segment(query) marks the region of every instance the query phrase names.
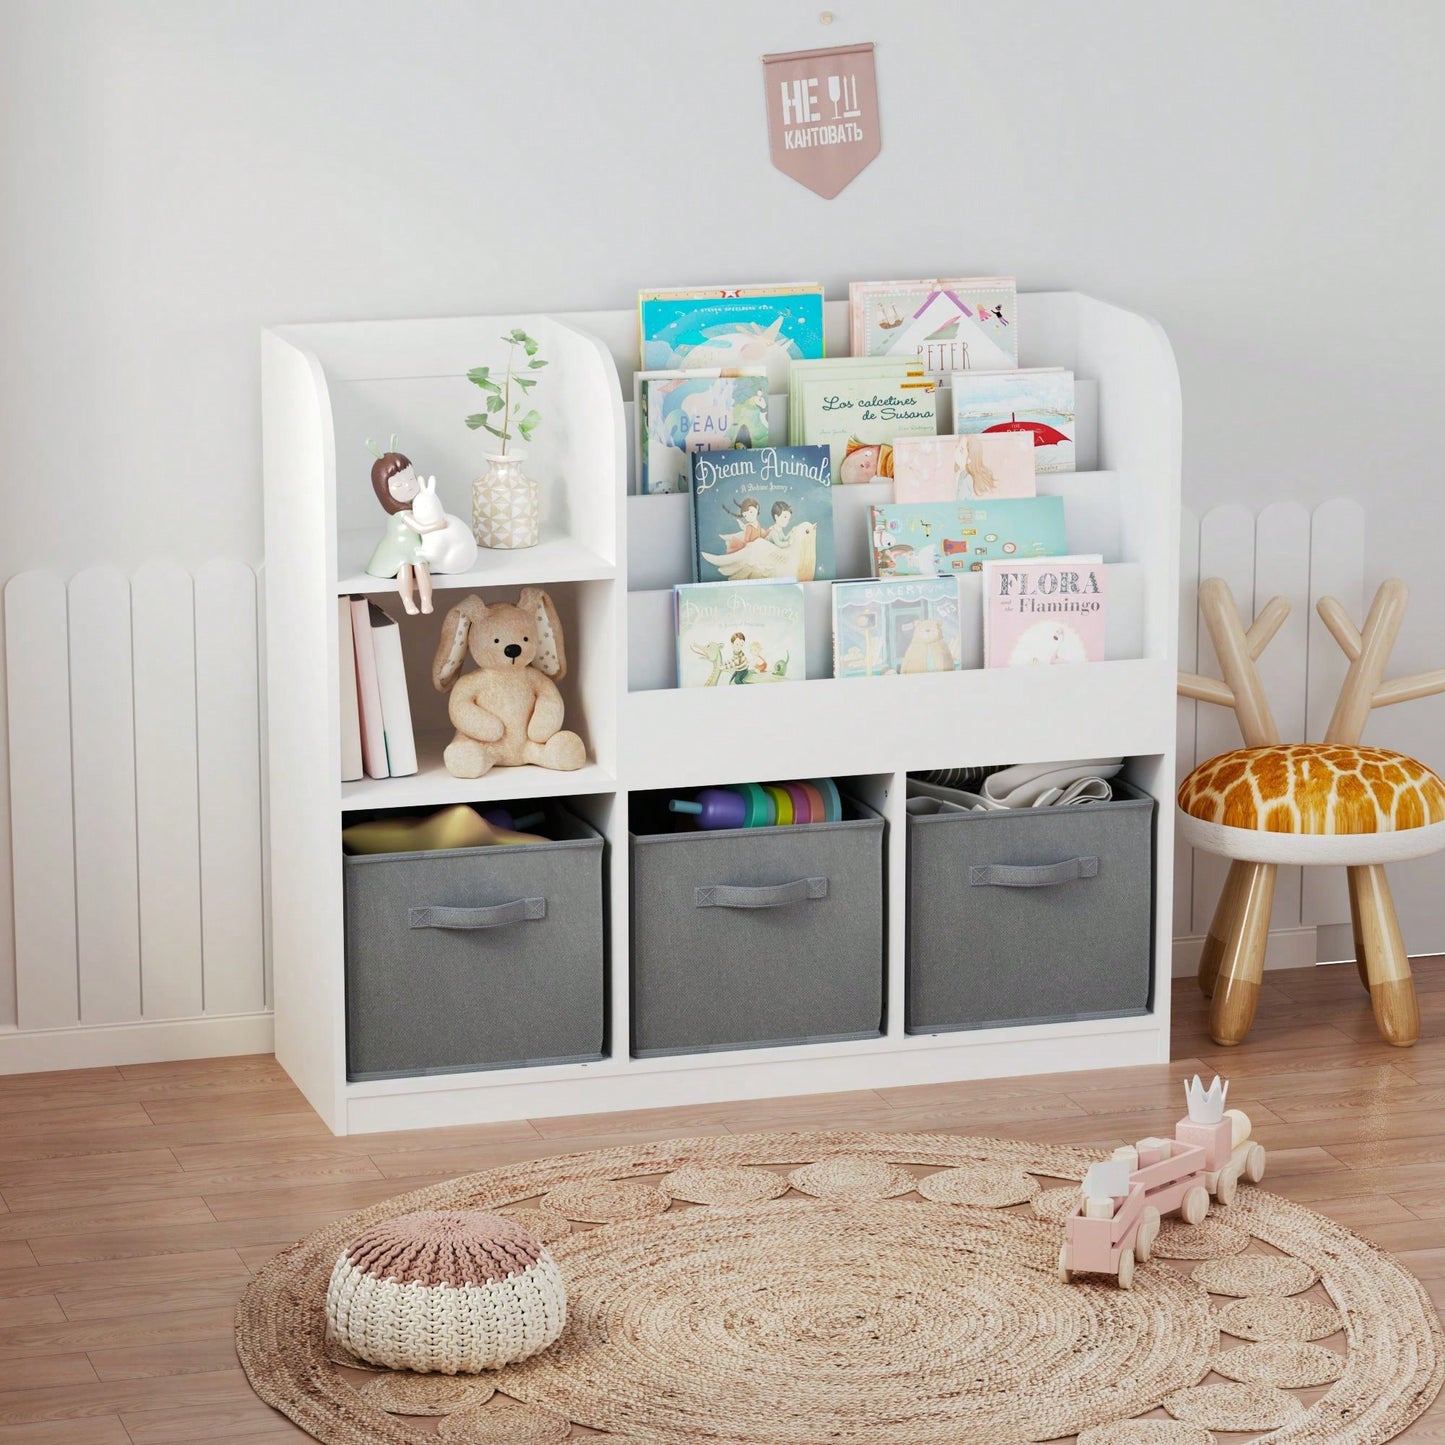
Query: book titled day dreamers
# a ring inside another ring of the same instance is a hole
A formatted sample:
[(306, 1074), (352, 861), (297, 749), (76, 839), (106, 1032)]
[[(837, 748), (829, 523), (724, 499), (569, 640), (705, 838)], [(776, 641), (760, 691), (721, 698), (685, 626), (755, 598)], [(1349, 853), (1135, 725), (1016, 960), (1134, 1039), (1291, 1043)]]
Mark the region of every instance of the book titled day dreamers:
[(639, 293), (640, 356), (642, 370), (718, 368), (736, 370), (761, 366), (766, 370), (772, 392), (785, 391), (789, 360), (824, 357), (823, 287), (812, 282), (782, 285), (654, 290)]
[(1104, 660), (1105, 652), (1107, 569), (1098, 555), (1059, 557), (1035, 561), (987, 561), (983, 567), (984, 611), (984, 661), (986, 667), (1042, 666)]
[(877, 677), (957, 670), (961, 661), (959, 584), (956, 578), (922, 578), (914, 580), (853, 581), (834, 584), (832, 591), (834, 675), (839, 678)]
[(683, 583), (674, 588), (678, 687), (766, 685), (805, 678), (805, 637), (803, 588), (797, 583)]
[(957, 373), (951, 377), (954, 431), (957, 435), (1017, 431), (1031, 433), (1035, 446), (1035, 463), (1037, 473), (1075, 470), (1075, 392), (1073, 372), (1055, 367), (1010, 371)]
[(982, 570), (983, 562), (1017, 557), (1021, 560), (1068, 555), (1063, 498), (1048, 496), (986, 502), (882, 504), (871, 507), (871, 553), (875, 577), (930, 576)]
[(768, 445), (768, 379), (763, 367), (755, 367), (744, 372), (678, 371), (639, 374), (637, 381), (638, 398), (639, 486), (640, 493), (674, 493), (687, 490), (690, 455), (696, 451)]
[(821, 445), (695, 452), (691, 460), (691, 511), (694, 575), (699, 582), (795, 581), (827, 580), (836, 576), (830, 452)]

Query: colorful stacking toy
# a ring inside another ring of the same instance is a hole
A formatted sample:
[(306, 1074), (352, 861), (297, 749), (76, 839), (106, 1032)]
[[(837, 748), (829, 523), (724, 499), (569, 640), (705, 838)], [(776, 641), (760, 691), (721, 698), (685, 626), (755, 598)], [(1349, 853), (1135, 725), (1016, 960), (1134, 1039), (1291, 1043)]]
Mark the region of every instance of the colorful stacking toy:
[(832, 779), (823, 778), (805, 782), (787, 782), (779, 784), (742, 783), (699, 790), (695, 799), (675, 798), (669, 801), (670, 812), (695, 818), (699, 827), (705, 830), (783, 826), (840, 821), (842, 817), (841, 795)]

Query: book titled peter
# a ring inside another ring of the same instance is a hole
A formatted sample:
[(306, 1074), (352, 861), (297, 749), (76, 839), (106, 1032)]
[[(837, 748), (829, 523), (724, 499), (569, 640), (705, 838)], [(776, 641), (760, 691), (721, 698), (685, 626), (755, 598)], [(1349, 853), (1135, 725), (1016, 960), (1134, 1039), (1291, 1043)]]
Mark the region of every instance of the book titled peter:
[(1098, 555), (1061, 557), (1030, 561), (986, 561), (983, 565), (984, 613), (984, 659), (986, 667), (1042, 666), (1104, 660), (1107, 568)]
[(805, 634), (803, 589), (797, 582), (680, 584), (674, 588), (678, 687), (762, 685), (805, 678)]
[(694, 452), (691, 461), (691, 505), (694, 575), (699, 582), (796, 581), (828, 580), (835, 576), (831, 458), (826, 446), (793, 446)]

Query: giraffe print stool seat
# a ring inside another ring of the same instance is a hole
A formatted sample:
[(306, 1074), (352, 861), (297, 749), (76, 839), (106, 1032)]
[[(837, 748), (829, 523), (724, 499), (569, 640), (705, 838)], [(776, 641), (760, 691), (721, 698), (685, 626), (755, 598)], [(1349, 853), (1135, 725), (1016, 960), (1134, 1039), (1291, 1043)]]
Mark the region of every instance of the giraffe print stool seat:
[(1207, 760), (1187, 777), (1178, 791), (1182, 835), (1191, 845), (1235, 859), (1272, 864), (1378, 864), (1427, 855), (1445, 846), (1445, 782), (1430, 768), (1407, 755), (1373, 746), (1323, 744), (1275, 744), (1234, 750)]
[(1419, 1036), (1420, 1016), (1411, 971), (1385, 872), (1385, 864), (1445, 849), (1445, 782), (1427, 766), (1402, 753), (1362, 745), (1361, 736), (1373, 709), (1445, 692), (1445, 668), (1386, 681), (1385, 670), (1407, 603), (1407, 589), (1397, 578), (1381, 583), (1362, 628), (1333, 597), (1317, 602), (1318, 616), (1349, 662), (1338, 698), (1321, 743), (1282, 742), (1255, 664), (1291, 611), (1286, 597), (1271, 597), (1246, 629), (1227, 584), (1215, 577), (1201, 584), (1198, 600), (1223, 678), (1181, 673), (1180, 694), (1234, 710), (1244, 746), (1201, 763), (1183, 782), (1178, 793), (1180, 835), (1191, 846), (1230, 860), (1228, 874), (1201, 952), (1198, 983), (1210, 1001), (1210, 1035), (1220, 1046), (1240, 1043), (1250, 1031), (1261, 986), (1276, 875), (1280, 865), (1342, 865), (1347, 873), (1357, 966), (1382, 1037), (1393, 1046), (1410, 1046)]

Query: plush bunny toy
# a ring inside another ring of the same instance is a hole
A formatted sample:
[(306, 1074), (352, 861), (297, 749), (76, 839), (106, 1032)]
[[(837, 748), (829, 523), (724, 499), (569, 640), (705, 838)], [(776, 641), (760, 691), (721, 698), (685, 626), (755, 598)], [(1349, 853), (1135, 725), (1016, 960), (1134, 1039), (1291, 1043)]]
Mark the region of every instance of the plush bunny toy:
[[(495, 766), (537, 765), (556, 770), (576, 770), (586, 762), (585, 747), (575, 732), (563, 731), (564, 705), (556, 683), (566, 672), (563, 636), (556, 609), (544, 589), (524, 587), (516, 604), (485, 604), (479, 596), (469, 596), (452, 608), (446, 616), (432, 670), (433, 684), (441, 693), (451, 689), (447, 712), (457, 732), (443, 755), (448, 772), (459, 778), (481, 778)], [(478, 668), (456, 682), (468, 649)]]

